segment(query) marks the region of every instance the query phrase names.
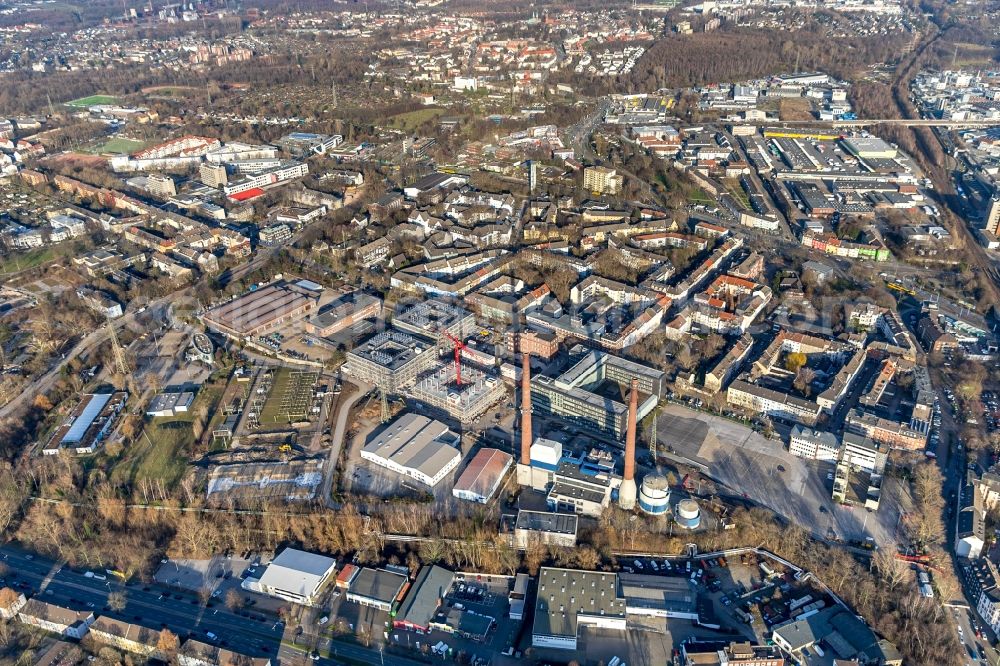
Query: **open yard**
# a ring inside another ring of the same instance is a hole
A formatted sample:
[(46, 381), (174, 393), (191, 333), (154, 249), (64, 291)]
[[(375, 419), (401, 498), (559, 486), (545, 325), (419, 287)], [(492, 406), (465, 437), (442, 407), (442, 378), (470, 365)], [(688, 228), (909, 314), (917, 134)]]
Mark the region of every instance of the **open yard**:
[(956, 44), (957, 50), (953, 55), (951, 67), (988, 66), (993, 63), (993, 60), (996, 54), (996, 50), (993, 46), (986, 44), (978, 44), (966, 42), (961, 42)]
[(96, 94), (86, 97), (80, 98), (66, 102), (66, 105), (76, 107), (85, 108), (97, 105), (107, 105), (117, 103), (117, 98), (109, 95)]
[(696, 204), (711, 205), (715, 205), (715, 199), (699, 188), (695, 187), (691, 191), (688, 198), (689, 202)]
[(879, 511), (869, 512), (863, 508), (840, 505), (831, 499), (833, 465), (793, 456), (780, 439), (768, 439), (741, 423), (671, 403), (663, 408), (658, 420), (657, 436), (661, 449), (670, 451), (664, 457), (674, 462), (691, 466), (709, 478), (742, 494), (744, 499), (757, 503), (810, 529), (816, 537), (850, 542), (863, 542), (869, 537), (882, 546), (889, 546), (896, 541), (901, 515), (911, 510), (911, 500), (906, 483), (893, 476), (886, 477)]
[(167, 488), (172, 487), (182, 478), (196, 441), (193, 423), (203, 413), (208, 413), (221, 396), (222, 386), (218, 384), (205, 384), (198, 393), (189, 411), (175, 416), (147, 419), (144, 430), (134, 443), (126, 448), (113, 466), (111, 477), (115, 482), (131, 484), (144, 479), (152, 481), (161, 480)]
[(779, 104), (779, 116), (782, 121), (805, 121), (814, 120), (815, 118), (812, 112), (811, 102), (808, 98), (802, 97), (797, 98), (781, 98)]
[(268, 398), (261, 412), (259, 421), (262, 427), (277, 423), (287, 423), (307, 419), (312, 402), (312, 389), (318, 379), (318, 373), (313, 371), (295, 370), (283, 367), (276, 370)]
[(95, 154), (122, 154), (131, 153), (139, 150), (146, 146), (146, 142), (119, 136), (112, 136), (102, 143), (96, 144), (87, 149), (87, 152)]
[(727, 179), (724, 183), (727, 190), (740, 205), (744, 210), (752, 210), (751, 204), (744, 191), (740, 185), (738, 180), (734, 179)]
[(73, 254), (75, 245), (71, 242), (67, 242), (42, 248), (33, 249), (25, 252), (16, 252), (0, 258), (0, 273), (4, 275), (21, 271), (41, 265)]
[(396, 115), (389, 118), (388, 125), (392, 127), (406, 131), (413, 131), (422, 124), (439, 116), (444, 114), (444, 109), (436, 108), (426, 108)]

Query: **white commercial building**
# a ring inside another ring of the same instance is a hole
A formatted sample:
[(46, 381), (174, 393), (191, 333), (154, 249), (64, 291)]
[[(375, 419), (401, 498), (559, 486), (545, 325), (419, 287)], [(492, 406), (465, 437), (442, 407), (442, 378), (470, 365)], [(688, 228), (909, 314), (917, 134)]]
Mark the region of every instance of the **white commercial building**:
[(884, 468), (887, 455), (886, 448), (869, 438), (848, 431), (843, 437), (843, 461), (870, 473), (874, 471), (880, 473)]
[(259, 581), (260, 590), (265, 594), (305, 605), (311, 605), (326, 582), (335, 571), (335, 560), (328, 557), (286, 547), (269, 565)]
[(429, 487), (433, 487), (458, 466), (461, 460), (460, 438), (443, 423), (419, 414), (407, 413), (400, 416), (362, 449), (361, 455), (363, 459), (409, 477)]
[(816, 430), (801, 426), (795, 426), (791, 432), (789, 447), (789, 452), (793, 455), (803, 458), (832, 462), (836, 462), (840, 449), (840, 443), (833, 433)]

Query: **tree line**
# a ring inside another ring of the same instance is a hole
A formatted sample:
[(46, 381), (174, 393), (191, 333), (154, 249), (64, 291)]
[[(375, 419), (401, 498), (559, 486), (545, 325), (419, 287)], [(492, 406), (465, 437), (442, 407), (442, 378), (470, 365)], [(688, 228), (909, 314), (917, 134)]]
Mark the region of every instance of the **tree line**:
[(824, 35), (822, 26), (807, 23), (802, 29), (793, 31), (779, 30), (763, 30), (735, 27), (710, 32), (668, 36), (655, 42), (645, 53), (624, 81), (631, 89), (651, 91), (663, 88), (688, 87), (766, 77), (783, 72), (819, 70), (841, 79), (852, 79), (863, 66), (892, 60), (897, 56), (908, 36), (904, 34), (872, 38), (860, 36), (835, 38)]

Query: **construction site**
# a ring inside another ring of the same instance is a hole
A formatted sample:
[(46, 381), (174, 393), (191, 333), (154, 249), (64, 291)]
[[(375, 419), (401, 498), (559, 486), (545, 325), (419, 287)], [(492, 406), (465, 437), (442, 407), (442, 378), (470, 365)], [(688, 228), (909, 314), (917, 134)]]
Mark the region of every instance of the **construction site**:
[(506, 388), (495, 372), (481, 370), (468, 364), (461, 364), (457, 357), (454, 363), (439, 363), (437, 368), (420, 376), (410, 394), (414, 398), (464, 423), (475, 421), (493, 405), (506, 397)]
[[(472, 313), (459, 306), (451, 304), (441, 299), (433, 298), (412, 305), (404, 309), (393, 318), (393, 326), (404, 332), (424, 336), (438, 334), (451, 339), (465, 340), (476, 331), (475, 319)], [(446, 340), (441, 340), (441, 344), (446, 344)]]
[(375, 335), (348, 353), (343, 371), (359, 381), (375, 385), (382, 391), (391, 394), (399, 393), (401, 388), (411, 385), (419, 374), (430, 369), (436, 361), (436, 355), (431, 345), (408, 334), (392, 331), (385, 331)]

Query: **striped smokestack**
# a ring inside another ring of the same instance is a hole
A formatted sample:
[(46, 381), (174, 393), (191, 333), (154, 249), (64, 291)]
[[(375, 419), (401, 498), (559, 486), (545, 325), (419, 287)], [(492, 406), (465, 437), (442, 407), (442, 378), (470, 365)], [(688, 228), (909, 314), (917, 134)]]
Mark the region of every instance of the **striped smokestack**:
[(530, 372), (530, 354), (522, 350), (522, 371), (521, 398), (522, 402), (521, 409), (521, 450), (520, 463), (525, 466), (530, 465), (530, 450), (532, 442), (531, 403)]
[(624, 480), (634, 480), (635, 464), (635, 454), (637, 423), (638, 393), (638, 378), (633, 378), (631, 382), (630, 400), (629, 404), (627, 430), (625, 449), (624, 472)]

